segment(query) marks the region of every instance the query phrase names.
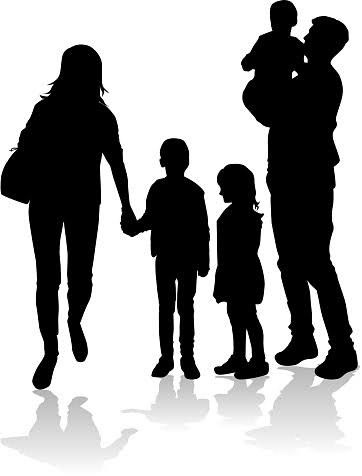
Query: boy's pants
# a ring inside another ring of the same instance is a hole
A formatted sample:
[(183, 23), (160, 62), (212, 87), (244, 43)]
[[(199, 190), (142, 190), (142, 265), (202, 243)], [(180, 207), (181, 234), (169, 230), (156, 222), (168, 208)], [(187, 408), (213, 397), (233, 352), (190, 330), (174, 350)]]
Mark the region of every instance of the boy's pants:
[[(159, 332), (161, 356), (173, 359), (174, 311), (177, 297), (177, 308), (180, 318), (180, 332), (179, 336), (181, 355), (185, 357), (193, 355), (194, 339), (194, 297), (196, 292), (197, 274), (196, 266), (192, 264), (175, 264), (169, 258), (157, 256), (155, 265), (156, 271), (157, 290), (159, 301)], [(176, 294), (176, 280), (178, 285)]]

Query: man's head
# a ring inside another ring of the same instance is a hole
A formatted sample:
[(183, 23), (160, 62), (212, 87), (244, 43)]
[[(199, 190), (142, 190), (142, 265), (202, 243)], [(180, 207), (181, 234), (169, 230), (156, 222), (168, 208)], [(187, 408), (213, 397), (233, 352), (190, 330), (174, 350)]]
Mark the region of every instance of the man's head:
[(297, 12), (296, 8), (293, 3), (287, 0), (279, 0), (271, 5), (270, 10), (270, 17), (271, 25), (273, 30), (289, 30), (297, 24)]
[(349, 39), (349, 35), (347, 27), (341, 22), (333, 18), (323, 16), (312, 19), (312, 26), (304, 39), (305, 43), (305, 54), (309, 60), (326, 61), (330, 62), (343, 48)]
[(189, 164), (189, 152), (188, 148), (186, 144), (182, 139), (175, 138), (171, 138), (164, 141), (161, 147), (160, 152), (160, 163), (161, 167), (165, 167), (167, 176), (183, 176)]

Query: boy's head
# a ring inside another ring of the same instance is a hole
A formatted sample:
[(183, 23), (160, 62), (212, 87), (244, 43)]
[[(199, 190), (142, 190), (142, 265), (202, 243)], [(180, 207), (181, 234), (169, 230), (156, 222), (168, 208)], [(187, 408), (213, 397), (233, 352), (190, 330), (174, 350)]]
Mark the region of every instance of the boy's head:
[(271, 5), (270, 10), (270, 18), (272, 30), (289, 30), (297, 24), (297, 12), (296, 8), (293, 3), (287, 0), (279, 0)]
[(164, 141), (161, 147), (160, 152), (160, 163), (161, 167), (165, 167), (167, 176), (183, 176), (189, 164), (189, 152), (188, 148), (186, 144), (182, 139), (175, 138), (171, 138)]
[(304, 38), (305, 44), (305, 53), (308, 59), (308, 60), (325, 61), (330, 62), (343, 48), (349, 39), (349, 33), (347, 27), (341, 22), (331, 17), (321, 16), (312, 20), (312, 26), (307, 34)]
[(237, 202), (247, 206), (252, 206), (257, 204), (255, 199), (256, 195), (255, 184), (253, 173), (245, 166), (241, 164), (229, 164), (219, 171), (217, 178), (217, 181), (220, 187), (220, 193), (226, 203)]

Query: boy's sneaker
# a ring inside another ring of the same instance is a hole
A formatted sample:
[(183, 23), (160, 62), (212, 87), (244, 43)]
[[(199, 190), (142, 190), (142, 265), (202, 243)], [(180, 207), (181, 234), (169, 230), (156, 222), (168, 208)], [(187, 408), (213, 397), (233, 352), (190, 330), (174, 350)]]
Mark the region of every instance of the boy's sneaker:
[(251, 359), (247, 364), (238, 368), (234, 375), (235, 379), (246, 379), (255, 378), (267, 375), (269, 372), (269, 364), (265, 361), (259, 361)]
[(231, 355), (227, 361), (223, 364), (214, 368), (215, 373), (218, 375), (223, 375), (231, 373), (234, 373), (240, 366), (243, 360), (233, 355)]
[(330, 349), (326, 358), (324, 362), (318, 366), (315, 370), (315, 374), (319, 377), (325, 379), (338, 379), (345, 375), (348, 372), (356, 370), (358, 366), (358, 362), (356, 352), (352, 345), (347, 349), (340, 348), (339, 350), (334, 349)]
[(36, 389), (41, 390), (47, 388), (51, 383), (53, 374), (57, 361), (57, 354), (53, 355), (48, 355), (46, 354), (38, 366), (35, 372), (32, 380), (33, 384)]
[(168, 375), (168, 374), (174, 367), (174, 363), (173, 358), (169, 358), (164, 356), (161, 356), (158, 363), (156, 365), (152, 372), (152, 377), (162, 378)]
[(288, 345), (284, 350), (280, 352), (275, 355), (275, 359), (278, 364), (285, 366), (289, 366), (296, 365), (303, 361), (303, 360), (310, 359), (317, 357), (318, 353), (318, 349), (315, 341), (313, 336), (309, 336), (305, 338), (299, 337), (293, 337)]
[(184, 373), (185, 378), (193, 380), (193, 379), (197, 379), (200, 377), (200, 373), (197, 367), (193, 356), (190, 356), (186, 357), (181, 357), (180, 364), (181, 364), (181, 368)]

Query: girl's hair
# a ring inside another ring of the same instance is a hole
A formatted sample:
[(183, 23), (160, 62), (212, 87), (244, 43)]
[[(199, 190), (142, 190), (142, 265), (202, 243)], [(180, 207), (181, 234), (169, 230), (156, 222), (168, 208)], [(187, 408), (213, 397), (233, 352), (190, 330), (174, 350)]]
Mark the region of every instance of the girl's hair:
[(219, 171), (217, 178), (217, 181), (220, 186), (223, 186), (236, 191), (244, 192), (251, 202), (253, 207), (257, 210), (259, 207), (259, 202), (256, 201), (256, 193), (254, 176), (252, 172), (245, 166), (241, 164), (229, 164)]
[(60, 73), (58, 77), (54, 82), (50, 83), (51, 88), (47, 94), (40, 96), (44, 98), (48, 96), (56, 97), (61, 96), (63, 97), (71, 93), (78, 92), (73, 90), (76, 86), (80, 92), (89, 99), (93, 99), (104, 104), (102, 97), (104, 92), (108, 92), (104, 87), (102, 81), (102, 62), (100, 57), (94, 49), (87, 45), (76, 45), (65, 50), (62, 56)]

